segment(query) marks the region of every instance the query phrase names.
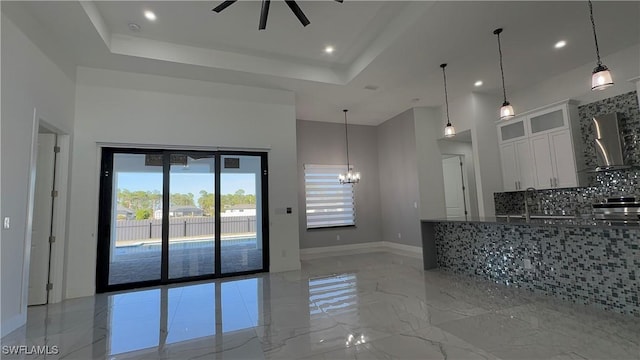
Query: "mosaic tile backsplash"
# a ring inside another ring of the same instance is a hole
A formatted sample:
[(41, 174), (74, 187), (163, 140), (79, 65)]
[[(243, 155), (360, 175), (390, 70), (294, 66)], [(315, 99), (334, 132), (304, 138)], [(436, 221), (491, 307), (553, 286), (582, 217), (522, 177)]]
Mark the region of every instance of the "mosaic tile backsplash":
[[(533, 213), (555, 215), (575, 215), (592, 214), (591, 204), (600, 202), (608, 198), (624, 196), (634, 196), (640, 199), (640, 108), (635, 90), (625, 94), (584, 105), (578, 107), (581, 139), (573, 139), (584, 143), (584, 156), (586, 168), (592, 169), (596, 168), (596, 154), (593, 144), (595, 132), (591, 118), (596, 115), (617, 112), (621, 115), (619, 119), (620, 130), (623, 141), (623, 152), (626, 164), (637, 166), (633, 169), (589, 174), (587, 187), (541, 190), (536, 193), (538, 207), (533, 209)], [(502, 192), (494, 194), (496, 214), (520, 214), (524, 212), (524, 192)]]
[[(640, 242), (640, 229), (622, 228), (536, 226), (532, 225), (455, 222), (440, 222), (433, 225), (438, 266), (457, 273), (483, 277), (501, 284), (525, 288), (535, 292), (582, 304), (589, 304), (603, 309), (640, 317)], [(531, 269), (525, 269), (525, 260), (531, 261)]]

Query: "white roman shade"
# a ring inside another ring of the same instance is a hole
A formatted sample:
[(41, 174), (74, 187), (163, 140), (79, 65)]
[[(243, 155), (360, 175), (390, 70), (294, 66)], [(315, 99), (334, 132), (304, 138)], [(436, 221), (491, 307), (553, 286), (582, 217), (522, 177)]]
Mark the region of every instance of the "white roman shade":
[(339, 174), (347, 172), (346, 165), (327, 165), (305, 164), (304, 171), (307, 229), (328, 227), (349, 226), (355, 225), (355, 209), (354, 188), (354, 184), (340, 184), (338, 178)]

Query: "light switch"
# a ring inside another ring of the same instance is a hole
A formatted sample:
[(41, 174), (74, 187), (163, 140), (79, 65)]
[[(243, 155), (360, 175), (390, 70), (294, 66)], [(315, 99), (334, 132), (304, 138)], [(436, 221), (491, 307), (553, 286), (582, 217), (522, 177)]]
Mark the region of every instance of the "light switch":
[(9, 229), (10, 227), (10, 217), (4, 217), (3, 226), (4, 229)]

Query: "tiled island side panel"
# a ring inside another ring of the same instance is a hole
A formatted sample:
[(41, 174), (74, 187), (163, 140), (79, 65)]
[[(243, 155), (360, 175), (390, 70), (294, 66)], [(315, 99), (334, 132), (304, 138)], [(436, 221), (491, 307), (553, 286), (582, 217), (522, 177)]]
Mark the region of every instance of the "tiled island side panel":
[[(457, 273), (479, 276), (498, 283), (529, 289), (534, 292), (581, 304), (589, 304), (603, 309), (640, 317), (639, 287), (640, 265), (640, 229), (626, 228), (562, 227), (485, 223), (441, 222), (433, 224), (437, 263), (438, 267)], [(531, 269), (525, 269), (525, 260), (531, 260)]]

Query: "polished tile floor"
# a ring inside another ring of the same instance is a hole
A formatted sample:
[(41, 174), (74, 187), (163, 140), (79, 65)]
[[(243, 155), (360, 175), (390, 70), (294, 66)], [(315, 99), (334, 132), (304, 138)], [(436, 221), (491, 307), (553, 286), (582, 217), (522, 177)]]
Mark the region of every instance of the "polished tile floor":
[(6, 354), (7, 346), (24, 345), (31, 351), (46, 344), (51, 354), (38, 358), (93, 359), (437, 359), (640, 359), (640, 319), (533, 295), (525, 291), (439, 271), (422, 271), (421, 260), (383, 251), (365, 254), (342, 254), (305, 260), (301, 271), (255, 275), (232, 279), (148, 289), (69, 300), (59, 304), (30, 308), (27, 325), (2, 339), (4, 358), (16, 358)]

